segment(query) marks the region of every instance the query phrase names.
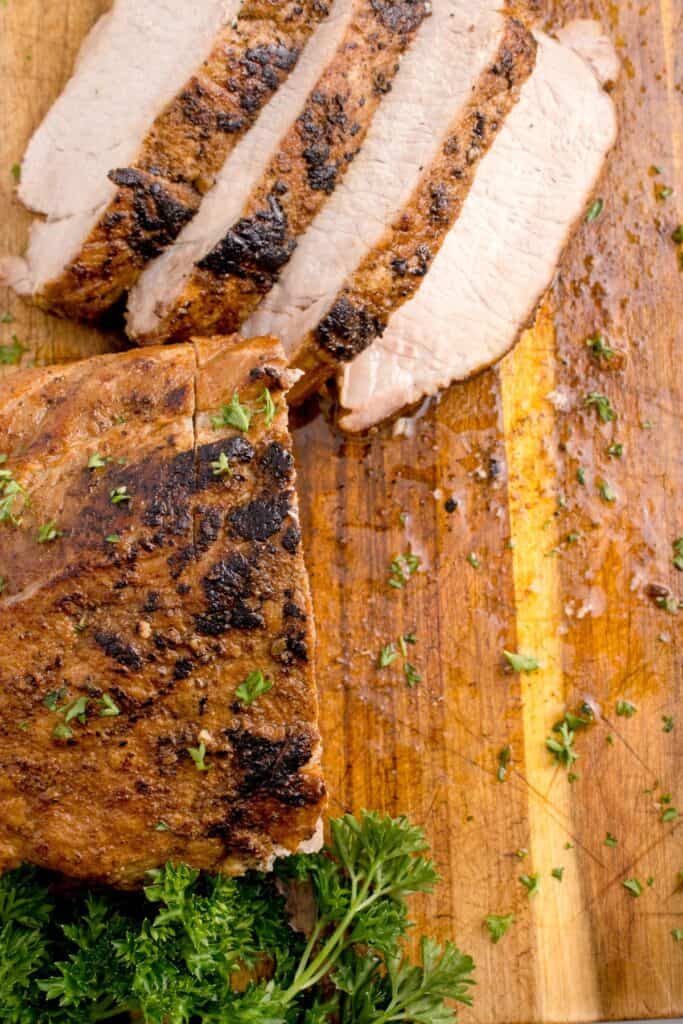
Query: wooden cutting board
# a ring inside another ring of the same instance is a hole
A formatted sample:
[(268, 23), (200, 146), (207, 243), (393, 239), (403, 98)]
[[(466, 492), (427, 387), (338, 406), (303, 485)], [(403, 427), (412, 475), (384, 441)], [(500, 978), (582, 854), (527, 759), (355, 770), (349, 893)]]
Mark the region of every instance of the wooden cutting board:
[[(576, 3), (547, 0), (550, 28), (576, 13), (600, 16), (616, 44), (624, 67), (615, 93), (621, 120), (621, 139), (599, 188), (605, 211), (575, 237), (536, 326), (500, 366), (466, 385), (454, 387), (407, 425), (407, 438), (385, 432), (365, 441), (344, 440), (310, 407), (296, 432), (306, 543), (319, 625), (318, 665), (332, 814), (367, 807), (405, 813), (425, 827), (444, 878), (438, 893), (416, 906), (420, 926), (475, 953), (479, 986), (474, 1008), (462, 1021), (551, 1022), (683, 1015), (683, 947), (670, 933), (683, 925), (683, 891), (676, 891), (683, 855), (679, 823), (662, 823), (658, 796), (670, 792), (673, 806), (683, 805), (680, 623), (683, 618), (656, 606), (646, 591), (653, 582), (683, 596), (683, 576), (672, 567), (672, 540), (683, 534), (681, 416), (683, 408), (683, 264), (670, 235), (683, 216), (683, 3), (679, 0)], [(106, 0), (1, 0), (0, 249), (17, 253), (24, 244), (28, 218), (12, 198), (12, 165), (69, 74), (77, 47)], [(81, 357), (121, 344), (119, 339), (44, 316), (3, 294), (0, 311), (11, 310), (17, 322), (0, 327), (4, 344), (14, 332), (40, 362)], [(597, 724), (577, 736), (576, 781), (555, 765), (544, 743), (559, 715), (586, 699), (598, 708)], [(380, 647), (410, 630), (416, 635), (409, 655), (423, 681), (408, 688), (399, 659), (380, 672), (376, 666)], [(388, 587), (390, 561), (412, 547), (422, 566), (404, 590)], [(511, 911), (517, 923), (496, 946), (482, 928), (485, 914)], [(583, 400), (592, 391), (609, 395), (619, 415), (615, 423), (603, 424)], [(535, 655), (543, 668), (524, 676), (505, 669), (503, 649)], [(585, 338), (601, 330), (619, 355), (604, 366), (590, 355)], [(513, 754), (506, 781), (497, 781), (498, 754), (508, 744)], [(529, 899), (518, 876), (538, 873), (541, 891)], [(616, 715), (619, 699), (637, 706), (632, 718)], [(634, 877), (644, 892), (636, 899), (621, 884)], [(603, 480), (617, 497), (612, 503), (600, 498)], [(622, 459), (607, 455), (608, 445), (623, 443)], [(552, 868), (564, 868), (562, 882), (551, 876)], [(657, 199), (661, 185), (675, 192)], [(608, 831), (619, 843), (605, 846)]]

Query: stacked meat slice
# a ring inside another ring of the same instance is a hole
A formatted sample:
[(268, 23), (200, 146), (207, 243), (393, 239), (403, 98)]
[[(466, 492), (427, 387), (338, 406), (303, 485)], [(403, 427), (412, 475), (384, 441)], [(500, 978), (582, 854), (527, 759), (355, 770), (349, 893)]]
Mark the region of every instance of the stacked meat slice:
[[(128, 335), (139, 343), (183, 340), (195, 333), (241, 330), (245, 337), (266, 332), (280, 337), (291, 364), (304, 372), (292, 395), (299, 398), (331, 376), (339, 377), (344, 429), (361, 430), (493, 362), (512, 345), (548, 286), (573, 225), (587, 204), (615, 135), (614, 105), (602, 85), (616, 74), (613, 48), (595, 22), (573, 22), (555, 39), (534, 30), (531, 0), (504, 7), (494, 0), (331, 0), (330, 4), (243, 0), (234, 25), (220, 27), (212, 50), (208, 38), (230, 5), (225, 1), (196, 26), (183, 51), (211, 49), (211, 57), (169, 103), (169, 76), (154, 75), (147, 91), (140, 87), (140, 115), (121, 161), (118, 127), (107, 156), (106, 127), (89, 143), (96, 157), (88, 172), (87, 202), (73, 201), (70, 211), (37, 202), (38, 160), (45, 164), (45, 138), (54, 138), (60, 108), (87, 92), (85, 70), (103, 60), (91, 41), (70, 86), (28, 148), (24, 199), (50, 218), (35, 229), (26, 271), (13, 274), (19, 285), (56, 311), (95, 316), (131, 287), (127, 319)], [(140, 144), (140, 125), (162, 98), (167, 105)], [(174, 89), (188, 78), (187, 61), (174, 75)]]

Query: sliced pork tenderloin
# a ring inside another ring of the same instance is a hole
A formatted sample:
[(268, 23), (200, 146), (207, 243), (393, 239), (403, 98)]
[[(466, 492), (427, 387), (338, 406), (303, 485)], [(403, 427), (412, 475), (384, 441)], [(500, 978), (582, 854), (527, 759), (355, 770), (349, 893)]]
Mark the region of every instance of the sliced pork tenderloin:
[(452, 0), (437, 7), (403, 62), (400, 75), (376, 115), (365, 144), (345, 180), (312, 225), (274, 289), (243, 327), (244, 336), (260, 332), (266, 324), (281, 338), (292, 363), (308, 371), (303, 387), (314, 385), (317, 367), (330, 374), (330, 361), (353, 357), (380, 332), (391, 311), (417, 289), (464, 201), (479, 164), (519, 96), (520, 85), (528, 78), (535, 60), (535, 40), (519, 21), (500, 14), (495, 0), (473, 6), (463, 0)]
[(390, 89), (403, 52), (418, 32), (428, 10), (427, 0), (337, 0), (333, 14), (308, 47), (298, 69), (251, 134), (225, 164), (212, 191), (206, 196), (198, 214), (172, 245), (143, 274), (129, 299), (128, 332), (138, 343), (181, 339), (198, 332), (236, 330), (273, 284), (296, 246), (296, 241), (337, 186), (359, 150), (382, 96)]
[(196, 211), (228, 154), (296, 64), (303, 47), (328, 9), (327, 0), (241, 0), (223, 0), (191, 5), (165, 0), (160, 7), (118, 0), (112, 12), (100, 21), (86, 42), (70, 83), (32, 139), (23, 164), (20, 197), (47, 220), (34, 224), (26, 260), (8, 265), (5, 274), (17, 290), (32, 295), (37, 303), (62, 314), (90, 320), (103, 314), (134, 282), (144, 265), (172, 242)]
[[(571, 32), (571, 47), (538, 34), (539, 51), (535, 70), (481, 166), (460, 215), (415, 297), (396, 311), (381, 335), (340, 372), (341, 427), (349, 431), (361, 431), (457, 380), (465, 379), (499, 359), (512, 345), (531, 318), (551, 279), (572, 229), (585, 208), (616, 135), (615, 107), (592, 68), (606, 68), (607, 43), (596, 49), (596, 33), (585, 23)], [(587, 45), (586, 58), (579, 52), (584, 39)]]

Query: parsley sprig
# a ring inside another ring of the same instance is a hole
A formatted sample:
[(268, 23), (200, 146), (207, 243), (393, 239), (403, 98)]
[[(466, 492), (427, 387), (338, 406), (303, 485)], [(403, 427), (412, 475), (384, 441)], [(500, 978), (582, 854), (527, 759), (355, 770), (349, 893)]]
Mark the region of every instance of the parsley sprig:
[[(273, 878), (255, 874), (242, 879), (203, 875), (183, 865), (170, 864), (152, 873), (145, 900), (113, 892), (53, 895), (47, 876), (25, 867), (0, 877), (0, 1005), (9, 1020), (55, 1024), (104, 1021), (129, 1013), (147, 1024), (187, 1024), (198, 1019), (208, 1024), (322, 1024), (331, 1020), (369, 1024), (451, 1024), (457, 1017), (445, 999), (471, 1004), (473, 961), (450, 942), (443, 946), (423, 938), (419, 963), (408, 960), (402, 942), (410, 926), (405, 897), (414, 892), (430, 892), (438, 879), (433, 864), (426, 857), (423, 834), (406, 821), (364, 812), (359, 819), (348, 816), (331, 823), (331, 846), (321, 854), (299, 855), (278, 864), (278, 874), (289, 883), (311, 886), (316, 915), (308, 938), (290, 927), (285, 902)], [(244, 970), (250, 971), (252, 980), (244, 986)]]

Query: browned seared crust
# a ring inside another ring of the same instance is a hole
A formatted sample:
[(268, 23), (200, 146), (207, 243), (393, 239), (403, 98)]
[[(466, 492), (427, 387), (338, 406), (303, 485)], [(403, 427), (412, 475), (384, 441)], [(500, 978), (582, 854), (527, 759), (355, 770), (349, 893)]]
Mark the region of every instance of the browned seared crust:
[(241, 217), (207, 256), (197, 264), (179, 297), (160, 317), (156, 330), (134, 339), (142, 344), (187, 338), (195, 333), (235, 332), (273, 285), (296, 246), (296, 238), (305, 231), (361, 147), (374, 114), (399, 67), (400, 56), (413, 39), (429, 8), (428, 0), (357, 0), (351, 23), (333, 58), (310, 94), (297, 121), (283, 139), (275, 158), (248, 200)]
[[(0, 672), (3, 712), (0, 724), (0, 869), (28, 860), (82, 878), (127, 886), (140, 882), (146, 870), (171, 858), (206, 868), (232, 871), (267, 862), (277, 849), (294, 850), (313, 835), (324, 800), (312, 659), (314, 637), (308, 586), (302, 557), (284, 391), (289, 383), (281, 348), (268, 337), (237, 345), (229, 339), (101, 357), (66, 367), (21, 371), (1, 383), (0, 428), (7, 468), (25, 488), (31, 504), (15, 503), (20, 525), (1, 523)], [(211, 416), (238, 391), (240, 400), (256, 409), (266, 387), (278, 407), (272, 425), (258, 412), (248, 432), (211, 426)], [(273, 688), (248, 706), (236, 698), (236, 688), (255, 669), (273, 681)], [(71, 738), (53, 734), (77, 698), (87, 699), (84, 720), (70, 720)], [(62, 535), (50, 543), (37, 543), (37, 529), (51, 520)], [(207, 771), (199, 771), (188, 750), (205, 742)], [(215, 475), (212, 466), (224, 452), (233, 475)], [(94, 451), (111, 459), (104, 468), (86, 468)], [(125, 486), (132, 502), (111, 503), (111, 491)], [(105, 693), (121, 714), (101, 716)]]
[(386, 232), (380, 244), (370, 251), (340, 291), (335, 301), (315, 330), (303, 339), (292, 359), (292, 364), (306, 373), (305, 378), (292, 389), (292, 401), (300, 400), (330, 375), (332, 365), (352, 359), (382, 333), (392, 313), (415, 294), (447, 234), (457, 219), (466, 199), (480, 161), (492, 144), (508, 113), (518, 101), (521, 88), (533, 70), (537, 46), (530, 32), (517, 19), (510, 19), (495, 62), (480, 79), (465, 113), (452, 127), (437, 158), (427, 169), (409, 202)]
[(38, 304), (64, 315), (84, 319), (98, 318), (132, 286), (144, 265), (172, 242), (199, 207), (203, 194), (210, 188), (227, 155), (254, 122), (261, 109), (297, 63), (302, 48), (330, 6), (323, 0), (244, 0), (236, 23), (222, 30), (208, 59), (155, 121), (133, 166), (113, 169), (109, 176), (118, 189), (76, 258), (35, 297)]

